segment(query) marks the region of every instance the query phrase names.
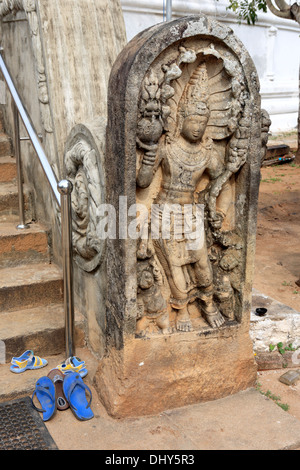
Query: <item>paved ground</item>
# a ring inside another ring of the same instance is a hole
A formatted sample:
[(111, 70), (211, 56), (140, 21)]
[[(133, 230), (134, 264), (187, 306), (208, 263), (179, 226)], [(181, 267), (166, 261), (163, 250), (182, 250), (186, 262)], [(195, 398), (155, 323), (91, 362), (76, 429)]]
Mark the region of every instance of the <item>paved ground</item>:
[(70, 409), (62, 412), (57, 412), (53, 419), (47, 423), (47, 427), (60, 450), (136, 450), (248, 450), (265, 450), (300, 449), (300, 420), (283, 410), (279, 406), (256, 390), (251, 389), (223, 399), (211, 402), (194, 405), (175, 410), (167, 411), (156, 416), (133, 419), (116, 420), (108, 416), (104, 408), (99, 401), (96, 393), (91, 385), (95, 365), (92, 355), (85, 350), (76, 351), (86, 362), (89, 372), (84, 381), (92, 388), (93, 396), (92, 409), (95, 416), (92, 420), (85, 422), (78, 421)]

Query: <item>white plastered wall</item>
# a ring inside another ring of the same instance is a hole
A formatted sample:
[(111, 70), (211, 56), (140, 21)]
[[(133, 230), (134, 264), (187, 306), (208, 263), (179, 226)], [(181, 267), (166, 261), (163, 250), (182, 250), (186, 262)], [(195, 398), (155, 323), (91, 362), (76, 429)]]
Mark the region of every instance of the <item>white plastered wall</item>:
[[(219, 21), (230, 26), (248, 50), (256, 66), (259, 75), (261, 87), (262, 105), (270, 114), (272, 121), (271, 132), (290, 131), (297, 126), (298, 106), (300, 42), (300, 28), (298, 24), (291, 20), (280, 19), (271, 13), (259, 13), (259, 20), (255, 26), (250, 26), (246, 24), (239, 24), (237, 19), (232, 12), (226, 9), (229, 3), (225, 0), (173, 0), (173, 19), (183, 16), (201, 13), (214, 17)], [(163, 21), (163, 6), (166, 0), (121, 0), (124, 16), (128, 41), (141, 31), (155, 24)]]

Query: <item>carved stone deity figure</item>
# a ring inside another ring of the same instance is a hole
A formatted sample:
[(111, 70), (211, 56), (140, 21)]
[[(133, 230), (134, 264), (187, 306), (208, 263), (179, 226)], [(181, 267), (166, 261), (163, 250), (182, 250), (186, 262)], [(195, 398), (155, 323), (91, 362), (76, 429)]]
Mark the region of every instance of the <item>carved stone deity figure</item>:
[[(207, 231), (219, 246), (225, 232), (221, 228), (229, 208), (233, 203), (233, 192), (230, 177), (239, 170), (245, 162), (245, 152), (239, 142), (244, 142), (245, 138), (239, 140), (240, 132), (233, 135), (238, 126), (238, 120), (243, 114), (241, 95), (242, 88), (236, 77), (230, 77), (217, 52), (212, 45), (207, 53), (219, 59), (216, 76), (220, 75), (219, 80), (225, 88), (224, 92), (227, 108), (235, 119), (231, 124), (232, 129), (227, 132), (232, 139), (219, 151), (207, 131), (211, 116), (211, 92), (205, 55), (200, 63), (194, 51), (181, 47), (179, 51), (179, 59), (173, 67), (164, 66), (165, 79), (163, 87), (159, 87), (159, 81), (152, 72), (145, 81), (143, 98), (145, 103), (142, 107), (143, 117), (138, 123), (137, 141), (139, 147), (148, 151), (143, 155), (137, 174), (137, 186), (142, 189), (148, 188), (152, 183), (156, 172), (161, 168), (161, 178), (160, 187), (151, 207), (151, 233), (149, 243), (144, 245), (144, 256), (139, 251), (138, 258), (156, 257), (168, 282), (170, 293), (169, 303), (176, 313), (175, 328), (180, 331), (193, 331), (188, 305), (197, 300), (199, 312), (211, 327), (217, 328), (223, 325), (226, 318), (234, 320), (233, 290), (227, 271), (231, 271), (237, 265), (230, 263), (212, 267), (213, 251), (221, 251), (208, 242)], [(171, 116), (171, 109), (159, 107), (163, 94), (166, 101), (175, 95), (175, 89), (170, 86), (171, 81), (179, 78), (182, 72), (177, 63), (196, 63), (180, 97), (177, 97), (177, 109), (173, 104), (173, 111), (176, 115)], [(202, 180), (206, 180), (203, 216), (206, 213), (206, 222), (199, 212), (200, 197), (197, 192)], [(166, 209), (173, 212), (169, 236), (165, 237), (163, 220)], [(171, 118), (173, 122), (173, 128), (165, 124)], [(235, 92), (238, 99), (238, 107), (234, 96)], [(225, 102), (222, 94), (220, 102)], [(168, 73), (171, 78), (167, 84)], [(228, 88), (230, 93), (228, 100)]]

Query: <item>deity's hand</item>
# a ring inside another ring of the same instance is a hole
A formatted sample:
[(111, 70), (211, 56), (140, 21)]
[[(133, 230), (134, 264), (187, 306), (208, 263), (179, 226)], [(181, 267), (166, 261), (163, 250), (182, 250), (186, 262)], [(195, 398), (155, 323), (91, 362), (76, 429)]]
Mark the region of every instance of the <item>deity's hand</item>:
[(215, 229), (220, 229), (222, 225), (225, 215), (224, 213), (217, 211), (215, 213), (210, 215), (209, 220), (211, 226)]
[(156, 157), (155, 153), (154, 155), (145, 154), (143, 158), (142, 162), (144, 165), (153, 166), (155, 165)]

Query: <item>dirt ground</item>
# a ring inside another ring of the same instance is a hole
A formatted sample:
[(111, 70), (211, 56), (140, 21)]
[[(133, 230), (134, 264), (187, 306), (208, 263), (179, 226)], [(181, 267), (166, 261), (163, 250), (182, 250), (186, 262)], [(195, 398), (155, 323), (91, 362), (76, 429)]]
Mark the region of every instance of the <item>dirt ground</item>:
[(259, 199), (256, 256), (254, 287), (259, 291), (295, 309), (300, 312), (300, 288), (295, 283), (300, 277), (300, 165), (293, 163), (286, 163), (281, 165), (262, 167), (262, 176)]
[[(292, 162), (273, 166), (263, 167), (259, 198), (257, 240), (254, 287), (262, 293), (271, 297), (291, 307), (300, 312), (300, 287), (294, 283), (300, 278), (300, 166)], [(300, 379), (294, 386), (287, 386), (278, 380), (288, 369), (258, 372), (258, 379), (259, 388), (264, 393), (270, 392), (279, 404), (288, 404), (288, 413), (300, 420)], [(268, 140), (270, 145), (274, 145), (284, 143), (290, 146), (292, 150), (296, 148), (296, 134), (276, 136)]]

